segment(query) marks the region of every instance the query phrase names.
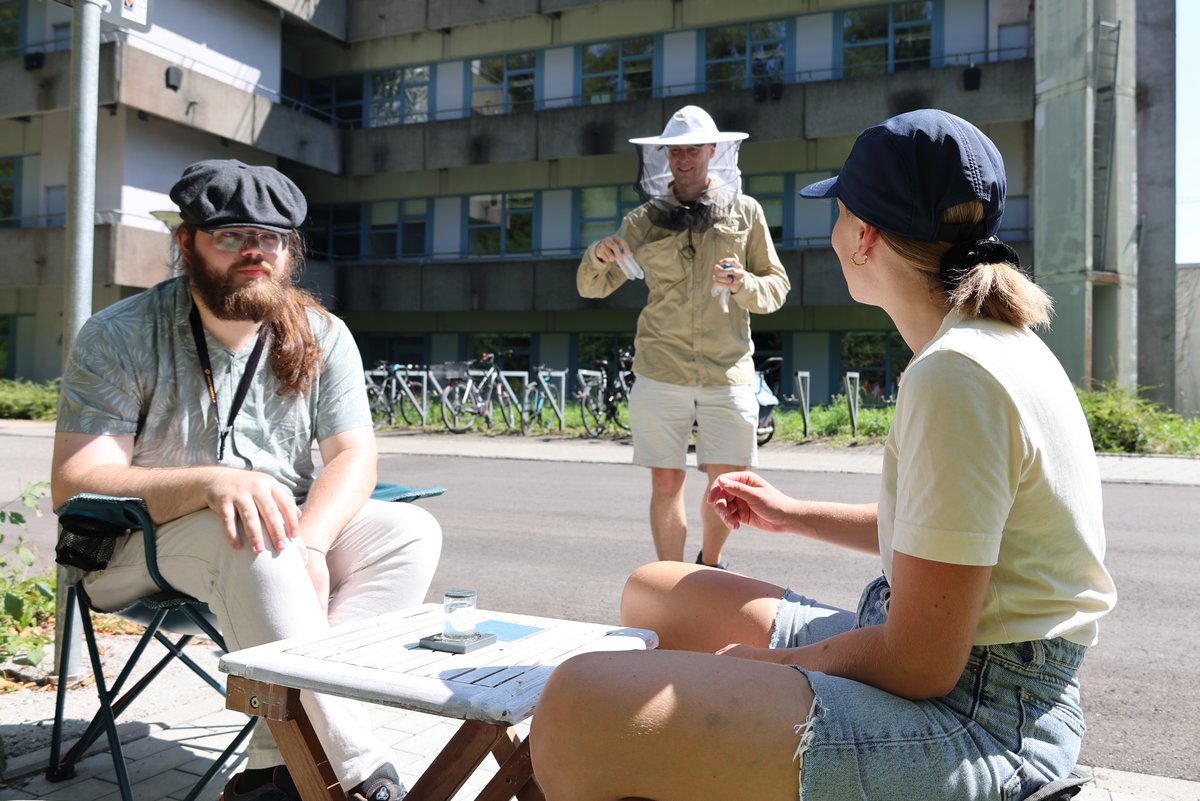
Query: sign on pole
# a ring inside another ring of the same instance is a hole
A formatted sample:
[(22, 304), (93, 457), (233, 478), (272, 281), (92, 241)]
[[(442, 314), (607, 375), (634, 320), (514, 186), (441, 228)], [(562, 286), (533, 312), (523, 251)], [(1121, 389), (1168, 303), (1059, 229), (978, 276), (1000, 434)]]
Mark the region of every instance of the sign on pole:
[[(117, 27), (144, 32), (148, 32), (151, 27), (151, 7), (153, 0), (101, 0), (101, 21)], [(74, 6), (74, 0), (57, 0), (61, 5)]]

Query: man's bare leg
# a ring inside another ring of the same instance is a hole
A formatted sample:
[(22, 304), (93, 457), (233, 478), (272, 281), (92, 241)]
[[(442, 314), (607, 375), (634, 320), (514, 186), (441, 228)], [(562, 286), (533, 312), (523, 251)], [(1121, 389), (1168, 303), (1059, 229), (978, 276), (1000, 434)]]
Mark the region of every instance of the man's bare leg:
[[(703, 526), (703, 535), (702, 558), (704, 564), (715, 565), (722, 561), (722, 551), (730, 533), (713, 507), (702, 497), (700, 513)], [(712, 486), (718, 476), (726, 473), (744, 470), (744, 466), (723, 465), (704, 465), (708, 480), (706, 490)]]
[(683, 561), (684, 548), (687, 532), (687, 525), (684, 496), (685, 471), (681, 469), (661, 468), (651, 468), (652, 494), (650, 508), (650, 524), (658, 560)]

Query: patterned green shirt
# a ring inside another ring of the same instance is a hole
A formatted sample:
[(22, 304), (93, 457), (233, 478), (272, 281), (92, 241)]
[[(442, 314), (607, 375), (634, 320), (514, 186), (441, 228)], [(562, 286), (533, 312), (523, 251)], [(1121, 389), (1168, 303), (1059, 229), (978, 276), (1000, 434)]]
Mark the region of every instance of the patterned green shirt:
[[(133, 465), (145, 467), (179, 467), (218, 464), (218, 430), (228, 420), (229, 408), (253, 347), (234, 354), (205, 332), (218, 404), (212, 406), (189, 324), (192, 299), (186, 278), (173, 278), (97, 313), (81, 327), (63, 376), (57, 414), (57, 431), (99, 435), (134, 435)], [(228, 438), (221, 464), (268, 473), (289, 487), (302, 502), (314, 480), (313, 443), (353, 428), (371, 425), (360, 354), (348, 330), (340, 319), (327, 320), (310, 310), (309, 321), (325, 356), (323, 368), (307, 396), (277, 394), (281, 383), (269, 367), (269, 340)]]

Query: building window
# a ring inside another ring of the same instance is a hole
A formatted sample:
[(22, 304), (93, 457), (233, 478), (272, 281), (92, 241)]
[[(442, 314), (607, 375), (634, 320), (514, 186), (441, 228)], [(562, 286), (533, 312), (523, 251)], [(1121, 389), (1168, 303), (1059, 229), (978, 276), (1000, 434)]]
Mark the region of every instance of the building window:
[[(882, 404), (894, 401), (901, 372), (905, 369), (913, 355), (897, 331), (881, 332), (856, 332), (843, 334), (841, 338), (841, 373), (857, 371), (860, 376), (861, 401), (866, 404)], [(839, 375), (835, 394), (844, 392)]]
[(0, 0), (0, 60), (12, 58), (20, 52), (21, 46), (21, 0)]
[(614, 186), (582, 188), (578, 190), (579, 225), (577, 247), (586, 248), (593, 242), (616, 233), (624, 216), (630, 211), (641, 204), (641, 200), (632, 186), (627, 185), (619, 187)]
[(475, 59), (469, 62), (469, 73), (472, 113), (489, 115), (534, 110), (535, 98), (537, 53), (525, 52)]
[(517, 254), (529, 254), (533, 252), (535, 197), (533, 191), (474, 195), (468, 198), (468, 210), (466, 251), (469, 256), (491, 256)]
[(748, 87), (760, 82), (764, 84), (782, 82), (785, 69), (789, 26), (785, 20), (774, 20), (711, 28), (704, 31), (704, 84), (708, 91), (742, 88)]
[(356, 74), (332, 78), (311, 79), (307, 82), (304, 101), (318, 117), (329, 119), (336, 125), (347, 127), (358, 127), (362, 125), (363, 113), (364, 74)]
[(0, 158), (0, 226), (13, 227), (17, 226), (20, 214), (19, 203), (19, 158)]
[(581, 84), (579, 93), (584, 105), (650, 98), (653, 93), (654, 36), (647, 36), (615, 41), (592, 44), (581, 47)]
[(432, 68), (428, 66), (400, 67), (377, 71), (370, 75), (371, 95), (367, 127), (372, 127), (427, 122), (430, 116), (430, 93)]
[(431, 229), (429, 222), (429, 202), (425, 199), (378, 201), (367, 204), (368, 228), (364, 258), (372, 260), (390, 260), (426, 256), (429, 250), (427, 236)]
[(841, 56), (842, 78), (878, 75), (913, 69), (926, 69), (931, 66), (933, 31), (933, 2), (907, 2), (889, 4), (841, 12)]
[(530, 356), (532, 337), (530, 333), (481, 333), (469, 335), (467, 349), (470, 358), (479, 358), (483, 353), (500, 354), (510, 350), (512, 352), (502, 358), (500, 367), (505, 370), (527, 371), (531, 368)]
[(315, 261), (335, 262), (360, 260), (362, 252), (362, 224), (363, 204), (339, 204), (335, 205), (310, 207), (309, 221), (305, 228), (311, 258)]
[(788, 217), (787, 211), (790, 207), (789, 197), (795, 192), (789, 192), (790, 176), (780, 174), (776, 175), (748, 176), (743, 178), (744, 191), (757, 200), (762, 206), (771, 238), (778, 245), (784, 240), (786, 232), (785, 221)]

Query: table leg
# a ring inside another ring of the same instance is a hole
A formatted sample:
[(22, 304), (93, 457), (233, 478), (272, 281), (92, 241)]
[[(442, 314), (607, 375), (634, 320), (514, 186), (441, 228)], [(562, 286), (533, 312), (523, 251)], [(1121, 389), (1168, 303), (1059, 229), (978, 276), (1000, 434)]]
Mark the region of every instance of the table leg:
[[(516, 758), (529, 762), (529, 740), (526, 736), (526, 741), (522, 742), (515, 729), (510, 728), (505, 734), (504, 739), (498, 743), (496, 747), (492, 748), (492, 753), (501, 767), (520, 749), (524, 749), (524, 756)], [(516, 790), (517, 801), (546, 801), (546, 796), (541, 794), (541, 790), (530, 769), (530, 775), (522, 787)]]
[(464, 722), (409, 791), (405, 801), (449, 801), (468, 779), (471, 774), (504, 737), (508, 726), (488, 724), (469, 720)]
[(332, 769), (308, 717), (299, 700), (299, 690), (231, 675), (227, 681), (227, 708), (265, 718), (303, 801), (346, 801), (346, 795)]
[(492, 750), (500, 766), (499, 770), (477, 797), (475, 801), (508, 801), (515, 796), (520, 801), (546, 801), (533, 776), (528, 737), (523, 741), (510, 729), (506, 730), (506, 735)]

